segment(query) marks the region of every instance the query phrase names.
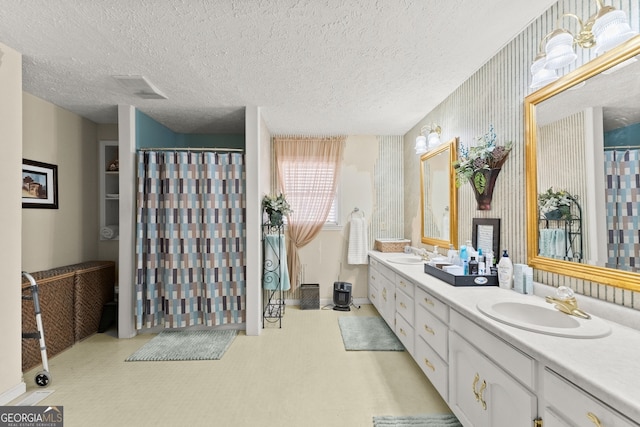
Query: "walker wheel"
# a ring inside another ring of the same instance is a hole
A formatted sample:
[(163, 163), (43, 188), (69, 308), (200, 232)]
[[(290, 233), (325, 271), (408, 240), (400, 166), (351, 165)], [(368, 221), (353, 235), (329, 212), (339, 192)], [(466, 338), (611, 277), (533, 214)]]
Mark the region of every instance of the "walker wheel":
[(50, 374), (46, 371), (41, 371), (36, 374), (35, 379), (35, 384), (38, 386), (42, 387), (46, 387), (50, 384), (51, 378)]

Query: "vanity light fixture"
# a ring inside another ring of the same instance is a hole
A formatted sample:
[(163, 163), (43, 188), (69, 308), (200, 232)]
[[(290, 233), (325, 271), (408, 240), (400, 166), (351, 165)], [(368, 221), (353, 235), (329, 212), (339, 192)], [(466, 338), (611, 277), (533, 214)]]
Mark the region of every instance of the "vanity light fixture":
[(441, 133), (441, 127), (435, 124), (423, 126), (420, 131), (420, 135), (416, 139), (416, 143), (415, 147), (416, 153), (420, 155), (425, 153), (430, 150), (440, 145), (441, 143), (440, 137)]
[[(603, 0), (596, 0), (598, 11), (584, 22), (577, 16), (571, 13), (562, 14), (558, 20), (558, 28), (548, 34), (542, 39), (541, 44), (546, 40), (545, 50), (543, 54), (540, 45), (539, 53), (531, 66), (532, 79), (531, 88), (536, 89), (545, 85), (557, 79), (556, 71), (570, 64), (576, 60), (577, 56), (574, 49), (574, 44), (586, 49), (595, 48), (596, 54), (601, 54), (626, 41), (638, 33), (631, 29), (625, 12), (603, 4)], [(561, 27), (560, 22), (565, 16), (577, 20), (580, 28), (575, 36), (566, 29)]]

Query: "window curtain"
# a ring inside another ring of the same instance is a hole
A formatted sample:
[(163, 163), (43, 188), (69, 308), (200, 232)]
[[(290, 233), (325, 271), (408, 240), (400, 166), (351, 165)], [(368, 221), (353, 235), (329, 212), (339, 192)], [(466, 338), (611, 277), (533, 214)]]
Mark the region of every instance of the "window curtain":
[(344, 149), (345, 137), (274, 137), (274, 149), (280, 187), (290, 204), (292, 211), (287, 217), (287, 260), (290, 279), (294, 290), (299, 286), (298, 274), (300, 267), (298, 250), (312, 241), (321, 230), (329, 214), (335, 195)]
[(640, 248), (640, 192), (640, 149), (628, 150), (605, 150), (605, 165), (607, 212), (608, 254), (607, 267), (636, 272), (640, 271), (640, 260), (638, 256), (638, 248)]
[(190, 152), (184, 151), (147, 151), (138, 153), (136, 224), (136, 328), (161, 326), (173, 328), (201, 325), (212, 326), (243, 323), (245, 319), (245, 286), (246, 282), (245, 239), (245, 176), (244, 155), (239, 153)]

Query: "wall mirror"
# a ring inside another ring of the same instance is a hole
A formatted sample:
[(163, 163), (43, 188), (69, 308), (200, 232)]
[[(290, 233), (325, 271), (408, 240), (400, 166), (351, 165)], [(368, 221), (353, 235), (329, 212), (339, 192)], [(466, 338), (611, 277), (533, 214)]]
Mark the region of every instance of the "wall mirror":
[[(640, 102), (640, 36), (636, 36), (545, 87), (527, 96), (524, 103), (525, 113), (528, 264), (537, 269), (640, 292), (640, 240), (638, 221), (640, 202)], [(550, 190), (554, 192), (565, 190), (569, 196), (564, 212), (550, 213), (539, 201), (539, 195)]]
[(421, 239), (422, 243), (448, 248), (450, 244), (457, 245), (457, 189), (455, 185), (455, 173), (452, 163), (456, 158), (457, 137), (424, 154), (420, 158), (421, 200)]

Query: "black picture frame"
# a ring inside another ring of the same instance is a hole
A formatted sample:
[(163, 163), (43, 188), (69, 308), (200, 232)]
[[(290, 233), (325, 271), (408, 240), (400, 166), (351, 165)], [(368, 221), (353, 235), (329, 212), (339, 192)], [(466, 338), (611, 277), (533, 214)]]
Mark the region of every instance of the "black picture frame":
[(480, 247), (483, 249), (483, 253), (486, 254), (489, 247), (489, 243), (495, 259), (500, 259), (501, 255), (500, 250), (500, 226), (501, 220), (498, 218), (472, 218), (472, 242), (473, 246), (477, 251)]
[(50, 164), (26, 159), (22, 159), (22, 208), (33, 208), (58, 209), (58, 179), (57, 175), (58, 171), (57, 165)]

